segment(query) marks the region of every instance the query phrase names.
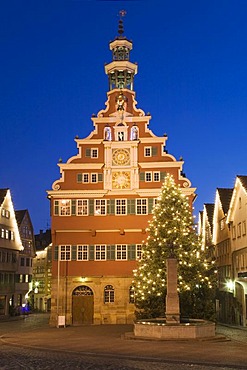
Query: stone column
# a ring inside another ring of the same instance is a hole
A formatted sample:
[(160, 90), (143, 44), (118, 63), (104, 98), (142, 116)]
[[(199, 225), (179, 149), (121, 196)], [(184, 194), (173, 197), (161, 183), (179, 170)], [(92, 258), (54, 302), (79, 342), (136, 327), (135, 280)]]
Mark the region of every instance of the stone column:
[(171, 257), (173, 258), (167, 258), (166, 262), (167, 270), (167, 285), (166, 306), (166, 323), (169, 324), (179, 324), (180, 322), (180, 317), (179, 298), (177, 290), (177, 262), (176, 258)]

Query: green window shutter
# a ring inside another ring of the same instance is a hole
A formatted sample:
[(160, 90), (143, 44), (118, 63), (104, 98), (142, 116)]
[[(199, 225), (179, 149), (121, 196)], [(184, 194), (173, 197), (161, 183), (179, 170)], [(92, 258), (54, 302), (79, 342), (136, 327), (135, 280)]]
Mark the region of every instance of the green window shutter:
[(166, 176), (166, 172), (160, 172), (160, 180), (164, 180)]
[(71, 215), (76, 215), (76, 200), (74, 199), (72, 199), (71, 204)]
[(115, 260), (115, 245), (107, 245), (107, 260)]
[(140, 172), (139, 175), (139, 181), (145, 181), (145, 172)]
[(136, 258), (136, 245), (134, 244), (130, 244), (132, 245), (128, 245), (128, 260), (135, 260)]
[(86, 148), (85, 151), (85, 157), (91, 157), (91, 148)]
[(77, 176), (77, 183), (82, 183), (82, 173), (78, 173)]
[(107, 199), (107, 214), (115, 214), (115, 200), (113, 199)]
[(59, 202), (60, 201), (56, 200), (54, 202), (54, 215), (59, 215)]
[(103, 174), (102, 173), (98, 173), (98, 182), (102, 182), (103, 180)]
[(151, 214), (153, 209), (154, 201), (154, 199), (152, 198), (148, 198), (148, 213)]
[(72, 247), (71, 260), (77, 260), (77, 246), (76, 245), (72, 245)]
[(93, 199), (89, 199), (89, 215), (94, 215), (94, 200)]
[(94, 260), (94, 245), (89, 245), (89, 260)]
[(54, 260), (58, 260), (59, 246), (54, 246)]
[(135, 214), (135, 199), (128, 199), (127, 202), (127, 213), (130, 214)]
[(157, 156), (157, 147), (152, 147), (152, 156)]

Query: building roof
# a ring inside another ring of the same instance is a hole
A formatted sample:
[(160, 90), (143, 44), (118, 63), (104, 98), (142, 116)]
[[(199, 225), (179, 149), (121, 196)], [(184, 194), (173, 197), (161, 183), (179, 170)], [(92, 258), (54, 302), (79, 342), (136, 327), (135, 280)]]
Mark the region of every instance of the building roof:
[(206, 203), (205, 206), (206, 211), (207, 215), (208, 221), (212, 229), (213, 222), (214, 206), (214, 204), (212, 203)]
[(246, 192), (247, 192), (247, 176), (238, 175), (237, 178), (239, 178), (240, 181)]
[(20, 226), (25, 215), (27, 211), (28, 210), (17, 210), (16, 212), (15, 210), (16, 221), (17, 219), (18, 226)]
[(227, 213), (229, 209), (231, 199), (233, 191), (233, 188), (217, 188), (217, 189), (219, 196), (222, 207), (224, 214), (228, 214)]
[(6, 196), (7, 192), (9, 189), (7, 188), (3, 189), (0, 189), (0, 206), (2, 204)]

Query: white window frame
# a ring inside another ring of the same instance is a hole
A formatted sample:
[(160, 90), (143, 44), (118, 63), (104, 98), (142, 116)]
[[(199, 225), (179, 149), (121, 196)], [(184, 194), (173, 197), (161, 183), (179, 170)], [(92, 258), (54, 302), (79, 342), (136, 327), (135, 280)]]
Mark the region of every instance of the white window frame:
[(136, 244), (136, 260), (141, 260), (142, 258), (142, 244)]
[(136, 215), (147, 215), (148, 213), (148, 205), (147, 198), (138, 198), (140, 199), (136, 199)]
[[(77, 199), (76, 202), (76, 208), (77, 216), (88, 216), (89, 209), (88, 204), (88, 199)], [(81, 210), (79, 213), (79, 209)], [(81, 202), (82, 204), (79, 203)]]
[(152, 182), (152, 171), (148, 171), (146, 172), (145, 173), (145, 182)]
[(71, 259), (71, 245), (60, 245), (59, 248), (59, 260), (62, 261), (70, 261)]
[(150, 146), (145, 146), (144, 149), (144, 157), (151, 157), (152, 155), (152, 147)]
[(115, 202), (115, 214), (118, 215), (126, 215), (127, 213), (127, 200), (125, 199), (116, 199)]
[(95, 199), (94, 208), (94, 214), (97, 216), (105, 215), (107, 214), (106, 201), (105, 199)]
[(80, 261), (87, 261), (88, 259), (88, 245), (78, 245), (77, 248), (77, 260)]
[(95, 261), (99, 261), (106, 260), (106, 245), (95, 245)]
[(116, 260), (127, 260), (127, 245), (125, 244), (117, 244), (116, 247)]
[(70, 216), (71, 214), (71, 200), (67, 199), (63, 199), (59, 200), (59, 215), (62, 216)]
[(82, 173), (82, 183), (89, 183), (89, 173)]
[(98, 148), (91, 148), (91, 158), (98, 158)]
[(109, 304), (110, 302), (110, 304), (115, 302), (115, 291), (113, 286), (111, 285), (107, 285), (106, 287), (105, 285), (104, 292), (104, 302), (105, 304)]
[[(91, 183), (98, 183), (98, 174), (96, 173), (91, 173)], [(95, 176), (95, 180), (94, 182), (94, 178)]]
[[(153, 174), (153, 181), (156, 182), (160, 182), (160, 171), (154, 171)], [(158, 176), (158, 180), (157, 178)]]

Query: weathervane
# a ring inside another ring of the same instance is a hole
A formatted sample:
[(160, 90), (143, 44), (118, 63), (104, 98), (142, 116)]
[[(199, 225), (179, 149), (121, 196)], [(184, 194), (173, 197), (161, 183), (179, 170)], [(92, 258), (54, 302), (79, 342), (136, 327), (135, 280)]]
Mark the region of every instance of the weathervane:
[(128, 13), (124, 10), (120, 10), (119, 13), (119, 17), (120, 17), (119, 21), (119, 25), (118, 32), (120, 36), (124, 33), (123, 21), (122, 18)]

